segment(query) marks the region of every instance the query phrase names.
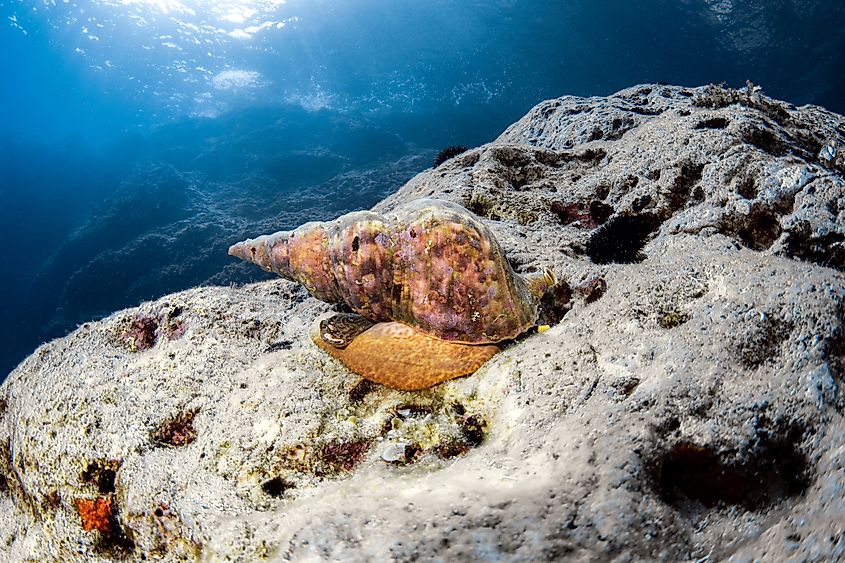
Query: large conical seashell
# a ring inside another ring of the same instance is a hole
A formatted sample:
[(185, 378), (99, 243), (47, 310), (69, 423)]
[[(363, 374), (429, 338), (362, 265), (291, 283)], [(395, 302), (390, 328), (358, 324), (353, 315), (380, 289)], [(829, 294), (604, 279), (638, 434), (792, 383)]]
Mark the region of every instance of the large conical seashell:
[(333, 221), (307, 223), (292, 231), (283, 231), (240, 242), (229, 249), (229, 254), (252, 262), (283, 277), (300, 282), (317, 298), (332, 303), (344, 302), (356, 312), (373, 321), (398, 321), (434, 338), (471, 344), (491, 343), (514, 337), (535, 324), (540, 296), (555, 281), (549, 273), (526, 278), (514, 273), (489, 229), (474, 215), (458, 205), (433, 199), (424, 199), (407, 204), (384, 216), (370, 212), (349, 213)]

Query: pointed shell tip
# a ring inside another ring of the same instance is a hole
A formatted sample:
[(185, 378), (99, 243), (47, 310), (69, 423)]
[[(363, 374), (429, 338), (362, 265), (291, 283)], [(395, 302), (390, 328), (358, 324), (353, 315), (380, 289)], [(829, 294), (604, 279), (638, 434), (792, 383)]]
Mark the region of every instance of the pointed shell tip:
[(243, 242), (239, 242), (230, 246), (228, 250), (228, 255), (241, 258), (244, 258)]

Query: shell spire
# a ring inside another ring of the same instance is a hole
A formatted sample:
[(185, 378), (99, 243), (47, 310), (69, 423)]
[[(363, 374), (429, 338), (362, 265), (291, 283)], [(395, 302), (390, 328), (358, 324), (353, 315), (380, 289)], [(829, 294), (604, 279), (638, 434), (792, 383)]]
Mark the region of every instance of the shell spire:
[(272, 249), (279, 242), (287, 239), (288, 231), (281, 231), (271, 235), (263, 235), (253, 239), (248, 239), (230, 246), (228, 250), (228, 254), (253, 263), (265, 270), (275, 272), (279, 275), (291, 279), (290, 276), (282, 272), (287, 272), (287, 266), (282, 258), (278, 256), (275, 260), (271, 258)]

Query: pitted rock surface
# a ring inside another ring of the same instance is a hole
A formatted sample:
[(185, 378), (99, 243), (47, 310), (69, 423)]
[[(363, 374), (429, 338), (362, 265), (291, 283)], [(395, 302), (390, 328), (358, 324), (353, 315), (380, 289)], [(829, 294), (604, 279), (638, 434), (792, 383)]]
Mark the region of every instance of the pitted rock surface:
[(0, 388), (0, 559), (11, 561), (207, 560), (211, 561), (384, 560), (778, 560), (827, 561), (845, 559), (845, 327), (845, 118), (817, 107), (794, 107), (757, 91), (641, 85), (602, 99), (566, 97), (541, 103), (490, 144), (469, 150), (414, 178), (375, 208), (381, 213), (418, 197), (432, 196), (461, 203), (487, 220), (518, 272), (550, 268), (566, 283), (552, 299), (552, 329), (519, 337), (474, 374), (418, 392), (395, 391), (359, 380), (309, 342), (308, 325), (328, 308), (283, 279), (242, 287), (190, 289), (96, 321), (37, 349)]

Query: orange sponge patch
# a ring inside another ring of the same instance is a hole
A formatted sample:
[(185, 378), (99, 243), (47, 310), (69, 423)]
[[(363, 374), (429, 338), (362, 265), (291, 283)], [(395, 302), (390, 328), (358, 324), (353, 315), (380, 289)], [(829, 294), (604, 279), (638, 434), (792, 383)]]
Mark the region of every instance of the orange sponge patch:
[(76, 507), (82, 521), (82, 526), (85, 531), (97, 530), (104, 533), (110, 532), (112, 527), (112, 521), (114, 513), (111, 497), (98, 497), (93, 500), (79, 498), (75, 500)]

